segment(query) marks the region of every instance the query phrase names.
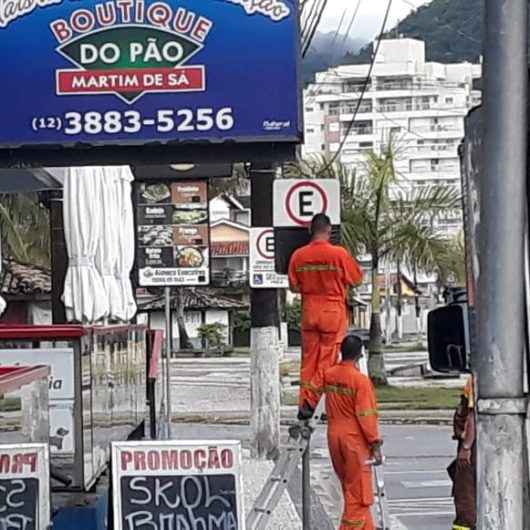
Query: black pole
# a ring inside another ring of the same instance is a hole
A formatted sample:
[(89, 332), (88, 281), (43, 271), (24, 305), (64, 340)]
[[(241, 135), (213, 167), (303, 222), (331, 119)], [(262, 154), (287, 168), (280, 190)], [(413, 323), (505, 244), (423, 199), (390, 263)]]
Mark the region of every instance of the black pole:
[[(273, 204), (272, 199), (273, 195), (274, 169), (269, 165), (254, 165), (251, 172), (251, 223), (252, 227), (272, 227), (273, 223)], [(251, 316), (252, 328), (256, 327), (279, 326), (278, 313), (277, 289), (251, 289)]]
[(53, 324), (64, 324), (67, 322), (65, 308), (62, 297), (68, 264), (68, 259), (64, 231), (63, 208), (63, 194), (62, 190), (52, 191), (49, 199), (50, 221), (51, 251), (51, 272), (52, 290), (51, 294), (52, 310), (52, 320)]
[[(278, 294), (276, 289), (251, 289), (251, 296), (251, 402), (252, 450), (255, 457), (262, 458), (270, 458), (279, 452), (280, 432), (279, 347), (279, 336)], [(273, 218), (273, 196), (274, 168), (268, 164), (254, 164), (251, 171), (251, 210), (253, 227), (271, 227)]]

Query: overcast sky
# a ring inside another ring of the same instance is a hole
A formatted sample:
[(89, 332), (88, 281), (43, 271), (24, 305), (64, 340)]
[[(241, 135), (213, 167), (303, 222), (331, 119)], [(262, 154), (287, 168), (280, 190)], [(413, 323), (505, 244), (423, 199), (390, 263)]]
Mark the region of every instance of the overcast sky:
[[(375, 35), (379, 33), (385, 11), (387, 5), (387, 0), (360, 0), (360, 5), (357, 16), (352, 29), (351, 36), (355, 38), (362, 38), (370, 41)], [(336, 30), (346, 7), (347, 9), (343, 30), (344, 32), (346, 26), (356, 7), (358, 0), (329, 0), (321, 24), (321, 31), (332, 31)], [(431, 0), (393, 0), (392, 7), (386, 30), (392, 28), (400, 20), (404, 18), (410, 13), (413, 8), (429, 2)]]

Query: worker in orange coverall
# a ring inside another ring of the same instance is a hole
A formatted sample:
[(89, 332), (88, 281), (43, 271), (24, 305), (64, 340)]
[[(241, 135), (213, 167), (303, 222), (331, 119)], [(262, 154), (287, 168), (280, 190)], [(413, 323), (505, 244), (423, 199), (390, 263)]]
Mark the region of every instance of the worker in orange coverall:
[(311, 416), (322, 394), (322, 379), (324, 371), (337, 362), (339, 348), (348, 326), (347, 296), (349, 287), (362, 283), (363, 271), (356, 261), (345, 248), (330, 243), (332, 226), (329, 218), (323, 214), (317, 214), (312, 220), (310, 230), (312, 238), (310, 243), (294, 252), (289, 265), (289, 279), (291, 290), (302, 294), (302, 347), (301, 376), (299, 402), (299, 419), (304, 420)]
[(344, 510), (340, 530), (351, 530), (356, 529), (371, 530), (375, 528), (371, 512), (371, 506), (374, 502), (372, 467), (367, 462), (373, 460), (379, 464), (383, 460), (380, 449), (382, 442), (379, 430), (376, 398), (374, 389), (369, 378), (360, 372), (358, 362), (362, 356), (362, 341), (358, 336), (348, 335), (341, 345), (342, 362), (327, 370), (324, 375), (324, 391), (326, 395), (326, 410), (328, 418), (328, 444), (334, 469), (341, 483), (344, 497)]

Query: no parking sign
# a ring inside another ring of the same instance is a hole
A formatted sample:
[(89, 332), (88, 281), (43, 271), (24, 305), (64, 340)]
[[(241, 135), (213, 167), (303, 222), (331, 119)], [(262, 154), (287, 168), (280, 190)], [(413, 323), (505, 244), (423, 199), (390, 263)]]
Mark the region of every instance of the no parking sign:
[(274, 184), (274, 196), (273, 213), (275, 244), (275, 269), (277, 273), (286, 274), (292, 253), (298, 248), (306, 244), (311, 240), (308, 228), (314, 215), (321, 213), (328, 215), (333, 226), (333, 234), (332, 239), (335, 244), (340, 242), (341, 205), (340, 198), (340, 182), (335, 179), (277, 179)]
[(274, 227), (296, 228), (307, 227), (316, 214), (323, 213), (329, 216), (333, 225), (340, 225), (340, 182), (335, 179), (316, 179), (312, 180), (290, 179), (277, 179), (274, 184)]
[(288, 287), (288, 281), (287, 276), (275, 273), (275, 242), (274, 231), (272, 227), (261, 227), (259, 228), (251, 228), (250, 235), (250, 284), (252, 288), (284, 288)]

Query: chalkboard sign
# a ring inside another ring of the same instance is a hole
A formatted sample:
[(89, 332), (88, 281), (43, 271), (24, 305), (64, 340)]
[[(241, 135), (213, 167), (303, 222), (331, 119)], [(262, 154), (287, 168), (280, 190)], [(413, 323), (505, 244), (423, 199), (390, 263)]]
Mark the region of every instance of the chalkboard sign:
[(112, 444), (114, 530), (133, 530), (147, 528), (154, 530), (244, 530), (241, 484), (241, 459), (239, 442), (221, 442), (217, 443), (173, 441), (157, 442), (117, 442)]
[(50, 525), (50, 499), (48, 446), (44, 444), (22, 444), (15, 446), (0, 445), (0, 530), (47, 530)]

